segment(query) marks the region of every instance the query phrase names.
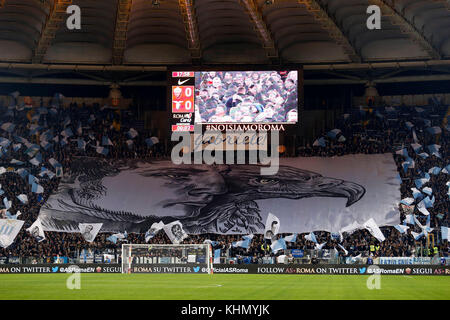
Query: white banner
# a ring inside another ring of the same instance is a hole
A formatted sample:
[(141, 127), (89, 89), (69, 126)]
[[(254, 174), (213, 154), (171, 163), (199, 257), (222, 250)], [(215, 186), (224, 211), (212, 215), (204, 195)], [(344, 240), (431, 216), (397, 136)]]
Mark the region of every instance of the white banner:
[(163, 228), (165, 232), (173, 244), (177, 244), (181, 243), (184, 239), (188, 237), (188, 236), (183, 229), (183, 227), (180, 221), (176, 221), (171, 223), (164, 226)]
[(35, 239), (38, 242), (45, 240), (45, 234), (40, 221), (39, 218), (27, 229), (26, 229)]
[(373, 237), (377, 238), (377, 240), (381, 242), (385, 240), (385, 237), (372, 217), (371, 219), (370, 219), (363, 224), (364, 228), (368, 230), (371, 234)]
[(0, 247), (6, 248), (10, 246), (14, 241), (17, 235), (22, 227), (25, 221), (13, 219), (0, 219)]
[(211, 131), (211, 135), (203, 135), (191, 134), (191, 145), (190, 149), (195, 152), (200, 151), (211, 145), (216, 150), (230, 151), (239, 150), (267, 150), (268, 141), (270, 138), (270, 134), (252, 133), (246, 133), (237, 131), (233, 134), (229, 133), (228, 135), (220, 133), (222, 131)]
[(146, 232), (145, 237), (145, 241), (147, 242), (154, 237), (157, 233), (159, 231), (164, 228), (164, 224), (161, 220), (159, 223), (153, 223), (150, 229)]
[(402, 265), (407, 264), (405, 265), (422, 264), (430, 264), (431, 262), (431, 258), (429, 257), (380, 257), (379, 264), (397, 264)]
[(79, 230), (83, 237), (87, 242), (93, 242), (103, 224), (101, 223), (80, 223), (79, 226)]
[(363, 155), (359, 154), (332, 158), (316, 157), (282, 158), (278, 173), (271, 176), (261, 176), (259, 165), (175, 165), (170, 161), (155, 161), (151, 163), (130, 160), (113, 163), (97, 158), (74, 158), (72, 170), (67, 170), (68, 175), (62, 179), (57, 190), (42, 207), (39, 216), (45, 231), (78, 232), (78, 223), (103, 223), (102, 232), (129, 232), (146, 233), (154, 223), (162, 221), (166, 224), (179, 220), (188, 234), (212, 233), (225, 234), (262, 234), (265, 230), (265, 225), (269, 212), (274, 212), (282, 224), (278, 233), (308, 233), (312, 231), (325, 231), (336, 232), (356, 221), (362, 224), (372, 217), (381, 226), (398, 224), (399, 219), (398, 204), (400, 200), (400, 182), (392, 154)]
[(271, 240), (277, 235), (280, 228), (280, 220), (274, 215), (270, 213), (269, 213), (267, 218), (265, 227), (264, 236), (265, 239), (269, 239)]
[[(279, 233), (308, 233), (312, 231), (319, 231), (338, 232), (343, 228), (350, 225), (356, 221), (361, 224), (373, 217), (379, 226), (398, 224), (400, 215), (398, 208), (398, 204), (401, 199), (400, 188), (400, 182), (397, 178), (398, 173), (392, 154), (380, 154), (368, 155), (358, 154), (331, 158), (315, 157), (305, 157), (280, 159), (280, 165), (304, 169), (322, 175), (322, 179), (309, 179), (307, 175), (304, 182), (300, 183), (297, 187), (306, 195), (297, 199), (295, 197), (284, 199), (263, 199), (258, 201), (258, 206), (268, 212), (275, 212), (282, 223)], [(299, 174), (296, 179), (285, 179), (286, 183), (279, 186), (288, 189), (293, 181), (297, 180), (301, 182), (304, 178)], [(275, 189), (279, 185), (273, 185)], [(318, 181), (322, 180), (323, 184)]]

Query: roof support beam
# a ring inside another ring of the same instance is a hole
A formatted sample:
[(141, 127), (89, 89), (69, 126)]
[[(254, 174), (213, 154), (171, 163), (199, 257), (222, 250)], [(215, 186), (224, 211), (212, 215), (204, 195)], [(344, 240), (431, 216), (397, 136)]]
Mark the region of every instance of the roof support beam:
[(240, 3), (244, 7), (252, 22), (258, 34), (262, 41), (264, 48), (269, 59), (278, 59), (278, 51), (276, 48), (275, 43), (270, 32), (265, 23), (262, 17), (262, 15), (254, 1), (255, 0), (241, 0)]
[[(99, 81), (92, 79), (74, 79), (52, 78), (41, 78), (19, 77), (14, 77), (0, 76), (0, 83), (29, 84), (52, 84), (65, 85), (108, 86), (115, 84), (122, 87), (127, 86), (158, 86), (162, 87), (167, 85), (167, 81), (153, 81), (149, 80), (135, 81)], [(450, 75), (430, 75), (428, 76), (416, 76), (390, 77), (381, 79), (371, 79), (375, 83), (400, 83), (419, 82), (442, 81), (450, 81)], [(329, 79), (326, 78), (322, 79), (304, 79), (304, 85), (333, 85), (356, 84), (366, 84), (368, 80), (362, 79), (335, 79), (337, 78)]]
[(307, 10), (320, 22), (323, 29), (327, 30), (331, 38), (335, 40), (344, 50), (344, 51), (348, 56), (351, 61), (358, 63), (362, 61), (361, 56), (357, 52), (348, 39), (341, 30), (338, 26), (336, 22), (320, 4), (315, 0), (298, 0), (298, 3), (305, 5)]
[(369, 4), (376, 5), (380, 7), (383, 16), (388, 16), (391, 21), (393, 25), (398, 25), (403, 33), (408, 34), (412, 40), (420, 45), (429, 55), (433, 59), (441, 59), (441, 55), (437, 49), (435, 49), (430, 40), (426, 38), (422, 32), (416, 28), (414, 24), (405, 19), (403, 15), (392, 5), (385, 0), (368, 0)]
[[(412, 76), (396, 77), (392, 77), (380, 79), (372, 79), (371, 81), (376, 84), (385, 83), (402, 83), (419, 82), (442, 81), (450, 81), (450, 76), (446, 75), (430, 75), (428, 76)], [(305, 79), (304, 82), (305, 85), (333, 85), (356, 84), (366, 84), (368, 80), (363, 79), (359, 80), (343, 79)]]
[(90, 79), (74, 79), (52, 78), (40, 78), (18, 77), (8, 77), (0, 76), (0, 83), (30, 84), (47, 84), (70, 85), (75, 85), (98, 86), (110, 86), (114, 84), (121, 86), (165, 86), (167, 85), (166, 81), (130, 81), (126, 82), (122, 81), (117, 82), (111, 81), (105, 81)]
[(188, 42), (188, 48), (190, 52), (192, 61), (196, 63), (200, 62), (201, 56), (201, 44), (200, 44), (198, 27), (192, 0), (179, 0), (179, 5), (184, 24)]
[(132, 5), (132, 0), (118, 0), (117, 11), (115, 25), (114, 39), (113, 44), (113, 48), (112, 61), (114, 65), (121, 65), (123, 62), (124, 52), (126, 48), (127, 33), (130, 16), (131, 9)]
[[(123, 71), (146, 72), (164, 72), (168, 70), (167, 66), (161, 65), (148, 66), (130, 65), (120, 65), (116, 66), (110, 65), (103, 65), (67, 64), (38, 64), (20, 63), (0, 62), (0, 69), (5, 69), (12, 70), (16, 69), (33, 70), (43, 70), (52, 71), (56, 70), (67, 71), (98, 71), (119, 72)], [(411, 69), (418, 68), (441, 68), (450, 68), (450, 60), (429, 60), (427, 61), (410, 61), (388, 62), (358, 63), (315, 64), (302, 64), (304, 70), (313, 71), (323, 71), (328, 70), (332, 71), (347, 70), (359, 70), (382, 69), (394, 69), (407, 68)]]
[(72, 4), (72, 0), (55, 0), (53, 6), (50, 7), (50, 10), (45, 23), (41, 31), (40, 37), (34, 50), (34, 54), (32, 60), (33, 63), (42, 63), (42, 61), (57, 32), (63, 23), (66, 14), (66, 10), (68, 6)]
[(16, 63), (0, 62), (0, 68), (11, 69), (39, 70), (47, 70), (80, 71), (90, 71), (113, 72), (129, 71), (142, 72), (148, 72), (159, 71), (163, 72), (167, 71), (167, 66), (142, 66), (134, 65), (136, 66), (126, 65), (102, 65), (66, 64), (38, 64), (20, 63)]

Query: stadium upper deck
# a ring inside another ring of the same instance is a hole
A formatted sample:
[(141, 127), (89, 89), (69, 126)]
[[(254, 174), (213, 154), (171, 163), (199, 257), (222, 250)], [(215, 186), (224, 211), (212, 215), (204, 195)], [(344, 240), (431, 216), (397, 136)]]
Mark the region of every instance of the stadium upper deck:
[[(236, 63), (243, 64), (267, 64), (273, 62), (310, 64), (426, 60), (441, 60), (450, 58), (450, 38), (447, 31), (450, 23), (449, 1), (443, 0), (274, 0), (270, 1), (260, 0), (98, 0), (0, 0), (0, 62), (6, 62), (55, 64), (59, 63), (109, 65), (156, 65), (201, 63), (208, 64)], [(70, 30), (66, 27), (67, 9), (71, 4), (81, 7), (81, 29)], [(366, 25), (369, 15), (366, 8), (371, 5), (379, 5), (382, 14), (380, 30), (369, 30)]]

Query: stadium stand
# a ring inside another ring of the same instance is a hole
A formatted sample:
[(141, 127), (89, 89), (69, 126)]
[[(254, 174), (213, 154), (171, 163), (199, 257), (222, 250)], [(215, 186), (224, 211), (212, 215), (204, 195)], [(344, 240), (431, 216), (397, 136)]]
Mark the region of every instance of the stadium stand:
[[(107, 239), (111, 234), (100, 233), (93, 243), (86, 243), (79, 233), (46, 232), (46, 240), (39, 242), (26, 231), (37, 218), (42, 205), (53, 191), (57, 189), (60, 178), (46, 168), (52, 168), (51, 158), (60, 163), (65, 174), (69, 171), (74, 156), (100, 157), (107, 159), (135, 158), (148, 159), (163, 158), (168, 155), (162, 143), (149, 145), (145, 140), (153, 136), (151, 132), (139, 132), (131, 144), (128, 134), (131, 128), (120, 123), (132, 123), (129, 113), (121, 113), (109, 107), (70, 105), (67, 109), (59, 107), (60, 97), (56, 94), (48, 108), (34, 108), (16, 103), (17, 93), (12, 93), (9, 105), (2, 106), (1, 116), (2, 128), (2, 173), (0, 179), (3, 192), (2, 197), (12, 201), (8, 214), (21, 212), (17, 218), (26, 222), (12, 246), (0, 249), (0, 258), (4, 263), (18, 261), (32, 263), (63, 261), (94, 255), (96, 263), (104, 261), (104, 254), (119, 256), (120, 242), (116, 244)], [(449, 218), (448, 172), (444, 173), (449, 163), (449, 129), (447, 124), (439, 135), (440, 150), (413, 150), (414, 143), (425, 147), (434, 144), (437, 138), (430, 128), (441, 126), (447, 115), (447, 106), (432, 102), (423, 108), (403, 106), (395, 111), (387, 105), (375, 108), (362, 107), (346, 111), (336, 124), (346, 139), (342, 142), (329, 138), (326, 130), (321, 138), (327, 143), (323, 146), (309, 144), (298, 149), (296, 156), (308, 157), (312, 156), (329, 157), (351, 154), (371, 154), (391, 152), (395, 159), (401, 183), (402, 198), (413, 197), (411, 189), (415, 187), (415, 180), (429, 175), (429, 180), (425, 185), (432, 188), (435, 199), (434, 205), (429, 208), (431, 234), (438, 240), (441, 226), (448, 226)], [(417, 223), (411, 225), (408, 220), (409, 228), (405, 234), (393, 227), (381, 227), (387, 240), (380, 244), (365, 230), (358, 230), (351, 234), (343, 233), (343, 239), (337, 239), (328, 232), (315, 230), (317, 243), (324, 244), (320, 250), (316, 250), (316, 244), (305, 239), (306, 234), (299, 235), (295, 242), (288, 243), (287, 252), (293, 249), (303, 250), (305, 259), (325, 257), (336, 250), (341, 260), (374, 257), (448, 256), (448, 241), (444, 239), (436, 250), (426, 236), (415, 239), (411, 231), (419, 234), (423, 231)], [(221, 248), (223, 261), (238, 263), (260, 263), (278, 255), (267, 249), (267, 245), (262, 235), (255, 235), (248, 249), (231, 246), (241, 237), (211, 234), (191, 235), (182, 243), (201, 243), (208, 239), (213, 241), (214, 249)], [(411, 213), (406, 205), (399, 204), (400, 214), (398, 223), (405, 221), (407, 214), (415, 213), (422, 225), (426, 225), (426, 216), (420, 215), (417, 207)], [(30, 176), (37, 177), (44, 193), (34, 193), (28, 182)], [(145, 243), (145, 234), (130, 233), (126, 240), (130, 243)], [(171, 243), (162, 230), (149, 242), (157, 244)], [(416, 166), (404, 169), (405, 156), (397, 152), (404, 147)], [(34, 164), (30, 164), (30, 153), (36, 159), (33, 144), (38, 145), (38, 152), (43, 156)], [(29, 200), (26, 204), (16, 197), (24, 193)], [(108, 137), (113, 145), (104, 144), (103, 137)], [(440, 168), (439, 173), (432, 172), (433, 168)], [(28, 174), (22, 175), (21, 169), (26, 169)], [(29, 141), (22, 138), (31, 134)], [(104, 148), (110, 151), (105, 155)], [(2, 214), (7, 218), (5, 209)]]
[[(56, 1), (0, 0), (0, 94), (10, 93), (7, 99), (0, 99), (0, 196), (2, 200), (1, 218), (25, 221), (12, 245), (0, 246), (0, 263), (36, 263), (104, 262), (107, 256), (120, 263), (121, 243), (167, 244), (172, 242), (162, 230), (149, 240), (144, 232), (122, 235), (100, 232), (93, 242), (86, 242), (81, 233), (45, 231), (45, 238), (27, 231), (37, 220), (42, 208), (61, 186), (63, 178), (70, 177), (77, 157), (101, 158), (104, 164), (130, 159), (148, 161), (169, 159), (171, 152), (167, 97), (162, 93), (169, 90), (168, 74), (179, 66), (183, 69), (226, 66), (225, 69), (248, 68), (247, 72), (276, 69), (274, 76), (263, 85), (247, 84), (243, 78), (237, 87), (219, 84), (220, 90), (229, 89), (221, 98), (223, 106), (217, 109), (234, 114), (213, 118), (212, 111), (216, 112), (215, 91), (208, 92), (216, 77), (200, 79), (204, 96), (211, 104), (205, 103), (200, 110), (204, 121), (210, 123), (242, 119), (233, 90), (242, 91), (249, 104), (262, 97), (262, 91), (272, 91), (272, 116), (250, 119), (263, 122), (295, 119), (300, 121), (286, 130), (283, 156), (294, 162), (300, 158), (319, 157), (326, 159), (349, 155), (370, 155), (391, 153), (397, 168), (402, 202), (398, 204), (397, 226), (381, 226), (385, 240), (380, 242), (365, 228), (338, 233), (315, 229), (312, 233), (299, 233), (286, 249), (274, 253), (262, 234), (255, 234), (246, 248), (238, 245), (243, 236), (211, 233), (192, 234), (181, 243), (189, 244), (211, 242), (213, 249), (221, 249), (220, 261), (227, 263), (274, 263), (282, 254), (297, 262), (363, 263), (381, 257), (426, 257), (435, 264), (440, 257), (448, 258), (449, 243), (441, 231), (449, 228), (449, 121), (450, 42), (447, 31), (450, 17), (448, 1), (417, 0), (411, 5), (409, 1), (323, 0), (241, 0), (156, 1), (139, 0)], [(369, 4), (378, 4), (383, 14), (381, 27), (374, 30), (367, 26)], [(80, 28), (69, 28), (65, 21), (70, 5), (79, 5), (82, 16)], [(70, 100), (58, 93), (57, 86), (69, 86), (81, 96)], [(276, 73), (291, 67), (302, 75), (289, 82)], [(164, 112), (148, 121), (145, 108)], [(22, 87), (35, 94), (36, 98), (20, 97)], [(105, 96), (110, 88), (110, 100), (104, 105), (99, 97)], [(129, 90), (127, 99), (123, 98), (118, 88)], [(287, 238), (292, 234), (278, 234), (274, 240)], [(442, 92), (440, 100), (435, 97), (438, 92)], [(42, 97), (55, 94), (51, 100)], [(377, 89), (386, 94), (379, 97)], [(254, 109), (263, 110), (262, 103)]]

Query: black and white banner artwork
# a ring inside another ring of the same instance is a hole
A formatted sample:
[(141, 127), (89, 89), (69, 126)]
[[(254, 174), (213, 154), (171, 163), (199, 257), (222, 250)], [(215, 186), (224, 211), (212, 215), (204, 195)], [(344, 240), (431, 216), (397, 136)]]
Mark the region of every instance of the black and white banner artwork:
[(393, 158), (391, 154), (364, 155), (360, 154), (329, 158), (313, 157), (280, 159), (280, 167), (277, 175), (261, 176), (259, 165), (174, 165), (170, 160), (148, 163), (132, 160), (111, 163), (104, 159), (92, 158), (76, 158), (70, 170), (60, 184), (58, 189), (41, 209), (39, 217), (45, 231), (79, 232), (78, 223), (104, 223), (100, 232), (130, 232), (145, 233), (153, 223), (162, 221), (166, 224), (179, 220), (187, 234), (211, 233), (236, 234), (263, 233), (265, 222), (270, 211), (281, 220), (280, 233), (298, 233), (324, 230), (334, 232), (356, 221), (362, 224), (372, 217), (379, 226), (394, 225), (399, 222), (398, 204), (400, 200), (400, 183)]

